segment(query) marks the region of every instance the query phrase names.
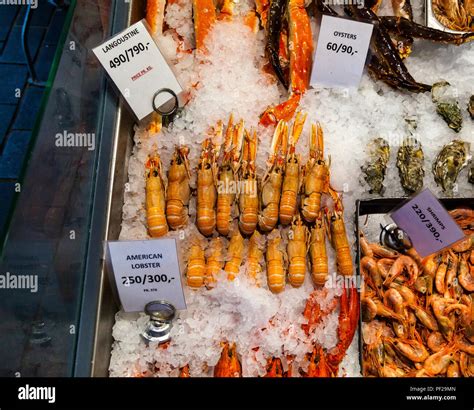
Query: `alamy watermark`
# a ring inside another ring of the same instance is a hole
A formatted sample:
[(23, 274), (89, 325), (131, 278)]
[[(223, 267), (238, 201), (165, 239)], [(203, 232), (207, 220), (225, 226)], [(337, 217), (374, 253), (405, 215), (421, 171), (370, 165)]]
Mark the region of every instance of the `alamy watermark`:
[(7, 5), (12, 5), (16, 6), (21, 5), (26, 5), (24, 6), (30, 5), (32, 9), (36, 9), (38, 6), (38, 0), (0, 0), (0, 6)]
[(87, 147), (89, 151), (95, 150), (95, 133), (69, 133), (65, 130), (61, 133), (57, 133), (55, 136), (55, 143), (56, 147)]
[(19, 275), (11, 274), (9, 271), (4, 274), (0, 275), (0, 289), (29, 289), (31, 293), (36, 293), (38, 290), (38, 275)]
[(337, 289), (337, 288), (341, 289), (346, 288), (344, 289), (355, 288), (360, 291), (362, 287), (364, 281), (362, 276), (358, 275), (346, 276), (340, 275), (334, 272), (329, 274), (326, 281), (325, 286), (327, 288), (333, 289)]
[(217, 188), (217, 192), (220, 194), (247, 195), (251, 197), (257, 197), (257, 181), (253, 180), (245, 181), (247, 180), (236, 181), (232, 180), (230, 181), (224, 180), (226, 181), (218, 181)]
[(56, 391), (56, 387), (34, 387), (27, 384), (18, 388), (18, 400), (44, 400), (51, 404), (55, 403)]
[(348, 6), (352, 5), (356, 6), (360, 8), (364, 7), (364, 0), (323, 0), (323, 4), (329, 6)]

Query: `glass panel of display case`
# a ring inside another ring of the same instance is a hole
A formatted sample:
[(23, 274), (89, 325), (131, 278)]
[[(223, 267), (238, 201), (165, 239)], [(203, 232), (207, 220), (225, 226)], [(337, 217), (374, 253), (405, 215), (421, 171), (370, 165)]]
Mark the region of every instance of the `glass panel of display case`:
[(100, 128), (105, 95), (103, 72), (91, 51), (92, 47), (101, 42), (108, 34), (113, 5), (110, 0), (93, 1), (81, 0), (71, 2), (68, 18), (63, 30), (62, 41), (48, 85), (49, 97), (43, 100), (42, 117), (33, 135), (35, 141), (25, 170), (3, 248), (0, 272), (5, 278), (11, 289), (3, 289), (0, 300), (2, 347), (0, 351), (0, 376), (67, 376), (73, 374), (78, 325), (92, 214), (91, 208), (102, 134)]

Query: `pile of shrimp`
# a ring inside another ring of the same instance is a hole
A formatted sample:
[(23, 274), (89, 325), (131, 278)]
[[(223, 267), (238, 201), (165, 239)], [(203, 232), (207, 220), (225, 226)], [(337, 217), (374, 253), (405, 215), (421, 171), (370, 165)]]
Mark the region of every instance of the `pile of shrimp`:
[(361, 292), (363, 346), (363, 375), (375, 377), (474, 377), (474, 305), (473, 301), (474, 281), (474, 235), (469, 234), (460, 242), (447, 249), (422, 259), (413, 248), (400, 253), (377, 244), (369, 244), (360, 232), (362, 257), (360, 263), (361, 273), (364, 278), (364, 286)]

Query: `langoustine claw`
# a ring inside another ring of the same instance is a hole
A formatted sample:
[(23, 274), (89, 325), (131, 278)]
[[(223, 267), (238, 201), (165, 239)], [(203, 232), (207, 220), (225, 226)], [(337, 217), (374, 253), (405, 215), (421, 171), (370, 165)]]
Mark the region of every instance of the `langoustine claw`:
[(328, 367), (332, 375), (337, 375), (340, 364), (345, 354), (351, 343), (358, 325), (359, 315), (360, 310), (359, 303), (359, 294), (357, 289), (352, 283), (349, 289), (344, 286), (343, 292), (340, 298), (340, 307), (338, 332), (338, 343), (335, 348), (330, 351), (327, 355), (327, 361)]

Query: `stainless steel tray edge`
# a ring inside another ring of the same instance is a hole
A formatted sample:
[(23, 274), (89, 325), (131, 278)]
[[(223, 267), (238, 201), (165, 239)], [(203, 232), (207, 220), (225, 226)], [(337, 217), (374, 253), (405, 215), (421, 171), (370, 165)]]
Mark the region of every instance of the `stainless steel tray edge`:
[[(103, 244), (99, 245), (104, 247), (104, 258), (105, 256), (105, 240), (117, 240), (121, 229), (123, 201), (125, 186), (128, 179), (128, 165), (133, 145), (133, 128), (136, 122), (134, 117), (122, 101), (118, 107), (116, 119), (114, 126), (114, 143), (110, 173), (109, 190), (107, 197), (107, 204), (106, 227)], [(119, 303), (115, 293), (115, 289), (111, 285), (105, 263), (101, 264), (98, 309), (95, 327), (95, 334), (91, 370), (91, 377), (108, 377), (111, 351), (113, 342), (112, 331), (115, 320), (115, 315), (119, 308)], [(114, 32), (120, 31), (144, 17), (145, 0), (131, 0), (122, 7), (128, 7), (125, 27), (116, 27)]]
[(458, 31), (450, 29), (443, 25), (437, 18), (434, 13), (432, 6), (432, 0), (426, 0), (425, 3), (425, 23), (428, 27), (443, 31), (454, 34), (463, 34), (469, 32), (467, 31)]

